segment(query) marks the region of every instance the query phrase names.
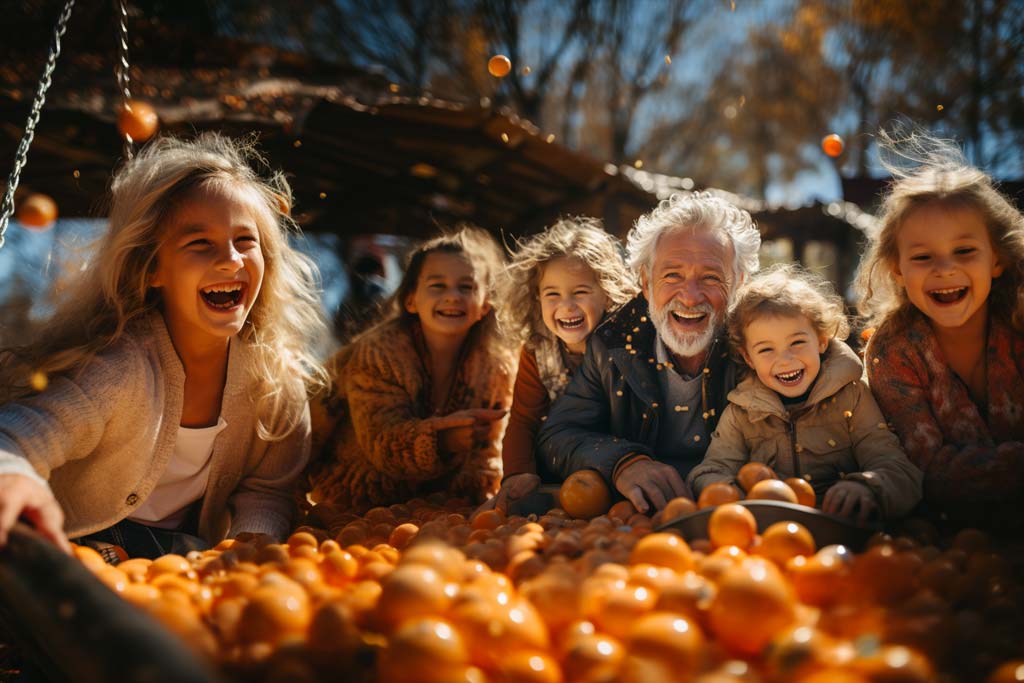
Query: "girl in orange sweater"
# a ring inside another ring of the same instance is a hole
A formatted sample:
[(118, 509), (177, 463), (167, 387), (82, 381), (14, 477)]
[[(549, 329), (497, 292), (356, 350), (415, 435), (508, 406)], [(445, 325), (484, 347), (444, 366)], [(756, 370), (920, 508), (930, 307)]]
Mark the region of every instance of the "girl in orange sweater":
[(506, 337), (523, 346), (515, 383), (510, 418), (502, 445), (502, 455), (504, 476), (499, 493), (485, 505), (507, 511), (509, 505), (533, 492), (543, 482), (559, 482), (558, 478), (537, 461), (534, 452), (534, 442), (537, 431), (552, 402), (562, 394), (572, 374), (582, 361), (587, 340), (606, 313), (634, 298), (637, 290), (634, 277), (626, 270), (617, 240), (604, 231), (598, 219), (579, 217), (560, 220), (544, 232), (522, 243), (498, 283), (498, 300), (504, 305), (498, 311), (499, 324)]

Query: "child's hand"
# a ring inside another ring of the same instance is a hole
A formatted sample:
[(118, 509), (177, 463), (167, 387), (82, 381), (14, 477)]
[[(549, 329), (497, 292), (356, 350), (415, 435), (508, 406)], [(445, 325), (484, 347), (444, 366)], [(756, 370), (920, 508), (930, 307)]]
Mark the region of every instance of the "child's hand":
[(480, 408), (460, 410), (440, 419), (443, 426), (438, 426), (439, 438), (443, 449), (450, 453), (471, 451), (474, 446), (491, 440), (498, 422), (507, 414), (507, 410)]
[(59, 504), (49, 489), (30, 477), (19, 474), (0, 474), (0, 547), (6, 545), (9, 532), (20, 517), (24, 517), (44, 536), (48, 538), (64, 552), (71, 553), (71, 548), (63, 529), (64, 516)]
[(873, 492), (864, 484), (858, 482), (845, 480), (835, 483), (825, 494), (822, 505), (822, 511), (831, 514), (847, 518), (853, 518), (856, 512), (856, 523), (860, 526), (864, 526), (872, 514), (879, 510)]
[(531, 493), (539, 487), (541, 480), (538, 475), (531, 473), (519, 473), (505, 478), (498, 493), (481, 506), (478, 511), (496, 509), (507, 514), (509, 505)]

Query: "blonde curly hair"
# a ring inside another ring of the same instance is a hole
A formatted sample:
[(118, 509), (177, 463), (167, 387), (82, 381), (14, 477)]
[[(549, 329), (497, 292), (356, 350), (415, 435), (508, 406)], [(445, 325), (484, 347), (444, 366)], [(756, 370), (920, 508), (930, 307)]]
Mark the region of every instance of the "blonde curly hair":
[(792, 264), (778, 264), (756, 274), (739, 289), (729, 314), (728, 329), (731, 347), (737, 358), (742, 358), (741, 351), (745, 346), (745, 331), (748, 325), (760, 317), (780, 316), (785, 317), (802, 316), (808, 319), (820, 338), (845, 340), (849, 334), (850, 328), (842, 298), (835, 293), (831, 283), (818, 275)]
[(906, 324), (914, 307), (893, 274), (899, 261), (897, 239), (901, 226), (911, 213), (925, 205), (938, 204), (952, 208), (971, 208), (978, 211), (988, 229), (992, 245), (1005, 271), (992, 284), (990, 309), (994, 315), (1008, 321), (1018, 331), (1024, 332), (1024, 215), (996, 189), (990, 176), (967, 163), (959, 147), (951, 141), (937, 139), (918, 131), (902, 134), (879, 133), (883, 164), (895, 178), (884, 197), (878, 229), (870, 238), (855, 281), (859, 311), (875, 328), (890, 320)]
[(161, 308), (160, 289), (149, 286), (159, 250), (176, 209), (197, 189), (227, 190), (240, 188), (256, 207), (256, 220), (265, 267), (261, 290), (239, 335), (253, 349), (249, 378), (256, 408), (260, 439), (281, 439), (293, 430), (301, 419), (308, 394), (325, 386), (328, 378), (313, 349), (327, 332), (318, 295), (319, 279), (315, 263), (291, 247), (287, 237), (300, 233), (290, 216), (292, 193), (282, 173), (273, 172), (255, 147), (254, 137), (238, 140), (206, 132), (191, 140), (163, 137), (154, 140), (115, 174), (112, 184), (108, 228), (93, 246), (92, 259), (58, 291), (59, 306), (28, 344), (4, 350), (0, 373), (1, 401), (15, 400), (33, 392), (30, 382), (31, 373), (72, 374), (82, 369), (98, 354), (123, 338), (129, 323)]
[(543, 232), (517, 243), (517, 249), (498, 280), (498, 320), (501, 331), (513, 344), (529, 344), (554, 337), (543, 323), (538, 288), (545, 266), (556, 257), (576, 257), (594, 272), (598, 283), (608, 298), (606, 310), (612, 310), (632, 299), (639, 292), (635, 276), (626, 268), (620, 246), (616, 239), (604, 231), (600, 220), (587, 217), (567, 217), (559, 220)]

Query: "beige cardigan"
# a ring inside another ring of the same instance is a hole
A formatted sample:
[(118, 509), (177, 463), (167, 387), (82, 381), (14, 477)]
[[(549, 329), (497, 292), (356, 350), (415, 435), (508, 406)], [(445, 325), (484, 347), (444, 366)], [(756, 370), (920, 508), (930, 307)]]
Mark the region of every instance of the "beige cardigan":
[[(47, 479), (65, 514), (65, 530), (72, 538), (104, 529), (131, 515), (152, 492), (173, 453), (182, 410), (185, 374), (161, 315), (155, 312), (133, 323), (124, 337), (72, 377), (54, 376), (44, 392), (0, 407), (0, 474), (18, 473)], [(253, 402), (248, 394), (248, 346), (236, 338), (231, 341), (221, 414), (228, 425), (214, 441), (208, 485), (199, 516), (199, 534), (211, 544), (241, 531), (264, 532), (283, 539), (291, 527), (293, 510), (292, 486), (309, 457), (309, 410), (305, 405), (298, 427), (282, 440), (267, 442), (257, 436)]]

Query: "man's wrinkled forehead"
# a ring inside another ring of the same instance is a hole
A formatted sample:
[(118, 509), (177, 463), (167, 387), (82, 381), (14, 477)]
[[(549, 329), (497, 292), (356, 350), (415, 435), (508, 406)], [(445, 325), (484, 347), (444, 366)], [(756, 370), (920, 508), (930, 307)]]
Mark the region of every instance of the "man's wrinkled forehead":
[(657, 269), (669, 266), (699, 266), (731, 273), (734, 254), (732, 242), (722, 231), (698, 225), (699, 226), (680, 226), (661, 235), (656, 243), (653, 267)]

